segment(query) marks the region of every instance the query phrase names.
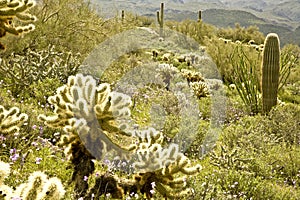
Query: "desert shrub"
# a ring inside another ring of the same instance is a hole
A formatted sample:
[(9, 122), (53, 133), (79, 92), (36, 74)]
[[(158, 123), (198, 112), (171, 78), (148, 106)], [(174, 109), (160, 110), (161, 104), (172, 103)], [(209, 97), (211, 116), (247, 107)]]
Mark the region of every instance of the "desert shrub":
[(288, 102), (298, 104), (300, 104), (300, 81), (299, 81), (292, 84), (288, 84), (283, 87), (279, 92), (279, 96), (280, 100), (285, 101), (283, 102)]
[(219, 38), (214, 37), (210, 39), (206, 39), (204, 42), (206, 47), (207, 52), (217, 66), (222, 79), (225, 83), (229, 84), (234, 82), (233, 79), (232, 75), (233, 71), (232, 67), (230, 63), (231, 63), (230, 55), (233, 53), (235, 45), (232, 43), (226, 43), (222, 40), (217, 39)]
[(248, 43), (250, 41), (254, 41), (255, 44), (263, 44), (264, 40), (264, 36), (262, 32), (260, 32), (258, 27), (257, 26), (241, 27), (240, 24), (236, 23), (234, 28), (223, 28), (218, 30), (217, 35), (219, 37), (229, 39), (235, 42), (236, 41), (240, 41), (244, 43)]
[(79, 56), (81, 55), (75, 54), (75, 55), (71, 52), (57, 52), (54, 46), (49, 46), (48, 49), (38, 51), (27, 49), (24, 53), (20, 54), (14, 53), (5, 58), (1, 59), (0, 68), (0, 77), (2, 81), (1, 86), (5, 88), (10, 90), (15, 97), (22, 94), (25, 95), (30, 95), (26, 97), (29, 97), (33, 93), (31, 84), (35, 83), (36, 84), (40, 81), (45, 81), (45, 79), (57, 79), (62, 83), (66, 82), (68, 76), (76, 74), (78, 70), (80, 63)]
[(191, 182), (195, 189), (194, 198), (201, 199), (210, 199), (214, 198), (221, 199), (296, 199), (299, 197), (299, 179), (300, 161), (298, 132), (300, 125), (297, 120), (299, 117), (299, 108), (291, 103), (283, 106), (278, 106), (273, 109), (268, 117), (259, 115), (242, 117), (239, 121), (225, 127), (220, 139), (214, 151), (204, 158), (201, 162), (204, 167), (201, 173), (196, 178), (195, 182)]
[(216, 32), (216, 28), (214, 26), (207, 24), (202, 21), (185, 20), (181, 22), (166, 21), (166, 25), (173, 30), (175, 30), (188, 36), (192, 38), (201, 44), (204, 44), (204, 39), (207, 38), (211, 38), (214, 34)]
[(41, 49), (46, 49), (48, 45), (54, 45), (58, 47), (60, 51), (70, 51), (80, 53), (85, 57), (98, 44), (106, 38), (123, 30), (134, 27), (141, 21), (132, 15), (126, 15), (126, 23), (122, 24), (120, 20), (116, 17), (109, 19), (102, 18), (96, 11), (96, 10), (89, 1), (79, 0), (44, 0), (42, 1), (38, 1), (35, 8), (32, 12), (37, 18), (38, 20), (35, 24), (36, 29), (29, 36), (29, 34), (21, 39), (13, 37), (9, 37), (5, 38), (7, 41), (7, 54), (14, 52), (22, 52), (24, 48)]

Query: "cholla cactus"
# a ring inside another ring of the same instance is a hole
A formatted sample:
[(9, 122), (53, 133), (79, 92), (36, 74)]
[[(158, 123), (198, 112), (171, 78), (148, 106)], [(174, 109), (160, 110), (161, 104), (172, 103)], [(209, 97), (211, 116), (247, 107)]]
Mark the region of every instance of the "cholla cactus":
[(4, 184), (4, 180), (9, 176), (10, 172), (10, 165), (7, 163), (0, 161), (0, 199), (8, 198), (12, 197), (13, 191), (14, 190), (10, 187)]
[(160, 76), (165, 84), (167, 85), (165, 86), (168, 91), (170, 86), (171, 80), (171, 79), (179, 73), (179, 70), (175, 67), (173, 65), (165, 64), (159, 64), (156, 70), (158, 72), (157, 76)]
[(9, 135), (9, 134), (18, 132), (19, 131), (21, 126), (27, 121), (28, 117), (28, 115), (20, 112), (19, 108), (15, 107), (13, 107), (8, 110), (7, 110), (2, 106), (0, 104), (0, 133), (5, 135)]
[(24, 183), (18, 186), (15, 191), (14, 196), (17, 196), (25, 200), (27, 200), (36, 199), (38, 194), (42, 191), (43, 187), (47, 180), (47, 174), (46, 176), (43, 172), (37, 171), (36, 171), (29, 176), (28, 181), (27, 183)]
[(62, 198), (64, 196), (65, 192), (64, 188), (60, 180), (56, 177), (51, 177), (53, 178), (48, 179), (44, 185), (42, 190), (37, 196), (37, 200), (58, 200)]
[(193, 90), (193, 91), (197, 98), (206, 97), (209, 95), (209, 92), (207, 84), (204, 82), (198, 81), (200, 82), (192, 82), (191, 81), (190, 86)]
[(19, 197), (20, 199), (27, 200), (47, 200), (45, 199), (57, 200), (62, 199), (65, 193), (65, 192), (64, 188), (59, 178), (53, 177), (49, 179), (48, 179), (47, 175), (42, 172), (38, 171), (36, 171), (30, 175), (27, 182), (22, 184), (17, 187), (13, 194), (13, 197)]
[(197, 72), (185, 69), (182, 69), (181, 72), (182, 76), (187, 79), (188, 83), (190, 84), (191, 82), (195, 82), (204, 81), (204, 79), (201, 73), (199, 72)]
[(115, 175), (107, 174), (96, 177), (95, 183), (89, 191), (89, 192), (85, 199), (90, 199), (93, 193), (97, 192), (99, 196), (108, 193), (114, 198), (123, 199), (125, 194), (137, 193), (139, 192), (146, 196), (146, 198), (150, 199), (156, 191), (165, 197), (171, 198), (185, 194), (189, 192), (189, 188), (186, 187), (187, 176), (195, 174), (200, 171), (201, 167), (200, 165), (192, 166), (190, 160), (179, 151), (179, 146), (176, 144), (170, 144), (168, 148), (162, 147), (164, 138), (162, 133), (157, 131), (153, 128), (147, 128), (149, 129), (138, 131), (139, 130), (132, 131), (132, 136), (136, 138), (135, 146), (136, 146), (135, 152), (132, 156), (133, 169), (137, 170), (133, 180), (120, 178)]
[(49, 97), (48, 102), (56, 107), (54, 108), (55, 115), (51, 116), (40, 115), (38, 118), (48, 126), (55, 128), (63, 128), (67, 134), (62, 138), (62, 146), (68, 146), (67, 153), (70, 157), (71, 161), (74, 165), (74, 171), (72, 179), (76, 184), (75, 186), (78, 194), (81, 195), (85, 193), (88, 187), (87, 183), (83, 181), (83, 176), (88, 176), (94, 171), (94, 165), (92, 161), (95, 157), (102, 160), (104, 154), (108, 152), (115, 152), (117, 156), (123, 155), (130, 150), (126, 147), (119, 144), (121, 135), (126, 136), (125, 132), (127, 119), (130, 115), (131, 100), (129, 96), (116, 92), (111, 92), (109, 84), (104, 83), (97, 86), (96, 80), (89, 76), (84, 76), (80, 73), (75, 76), (70, 76), (67, 84), (57, 89), (56, 95)]
[(170, 144), (168, 148), (162, 148), (163, 137), (162, 133), (159, 132), (152, 128), (142, 131), (137, 131), (132, 135), (138, 137), (138, 140), (136, 152), (137, 157), (133, 164), (134, 168), (138, 170), (139, 174), (135, 176), (136, 186), (142, 193), (146, 194), (147, 198), (151, 198), (153, 193), (154, 189), (156, 190), (165, 197), (172, 197), (183, 194), (186, 190), (184, 190), (186, 183), (186, 176), (181, 176), (177, 173), (181, 173), (185, 175), (192, 175), (197, 173), (201, 169), (200, 165), (192, 166), (189, 159), (180, 152), (177, 144)]
[[(178, 172), (182, 173), (186, 175), (191, 175), (199, 171), (200, 166), (190, 167), (190, 160), (180, 152), (178, 145), (172, 144), (167, 148), (163, 148), (163, 134), (152, 128), (145, 130), (130, 130), (127, 126), (130, 115), (130, 111), (131, 101), (130, 97), (124, 94), (112, 91), (109, 84), (103, 83), (97, 86), (96, 81), (90, 76), (79, 75), (69, 77), (67, 84), (57, 89), (56, 95), (49, 97), (49, 103), (54, 105), (54, 109), (55, 115), (51, 116), (40, 115), (39, 119), (43, 121), (47, 125), (54, 128), (62, 128), (67, 133), (63, 138), (62, 144), (69, 147), (69, 152), (74, 168), (73, 179), (76, 183), (75, 185), (76, 191), (81, 197), (90, 198), (92, 192), (96, 191), (99, 196), (105, 193), (108, 189), (102, 187), (104, 182), (110, 187), (115, 189), (113, 197), (122, 198), (124, 193), (130, 191), (139, 191), (150, 197), (152, 196), (150, 189), (152, 181), (156, 183), (156, 188), (163, 196), (170, 197), (174, 195), (172, 191), (182, 190), (185, 185), (185, 177), (178, 178)], [(139, 172), (133, 181), (123, 181), (121, 184), (118, 178), (107, 176), (102, 176), (97, 179), (95, 185), (89, 188), (87, 181), (83, 181), (84, 176), (89, 176), (94, 170), (94, 165), (92, 161), (95, 157), (102, 160), (104, 154), (111, 151), (116, 152), (119, 157), (131, 155), (134, 168)], [(124, 136), (124, 145), (117, 140)], [(130, 141), (131, 145), (124, 146), (126, 141)]]
[[(19, 26), (15, 27), (13, 23), (13, 19), (16, 18), (20, 21), (27, 21), (32, 22), (36, 20), (37, 19), (33, 16), (27, 13), (28, 9), (34, 6), (36, 1), (32, 0), (1, 0), (0, 3), (0, 37), (5, 37), (6, 33), (10, 33), (16, 35), (34, 30), (34, 25), (32, 24), (25, 25), (23, 26)], [(0, 44), (0, 48), (4, 50), (4, 45)]]
[(127, 128), (126, 121), (130, 115), (131, 100), (129, 96), (116, 92), (111, 92), (109, 84), (104, 83), (97, 86), (96, 84), (96, 80), (89, 76), (84, 76), (81, 74), (76, 74), (78, 75), (69, 77), (67, 84), (57, 89), (57, 95), (49, 97), (48, 101), (55, 107), (54, 111), (56, 115), (52, 116), (39, 115), (39, 119), (45, 122), (46, 125), (55, 128), (63, 128), (67, 134), (69, 143), (76, 139), (82, 140), (86, 146), (88, 146), (90, 151), (98, 154), (94, 155), (99, 159), (101, 159), (104, 153), (110, 150), (114, 150), (120, 153), (127, 150), (126, 148), (116, 144), (117, 140), (114, 141), (113, 135), (126, 135), (125, 129)]
[(10, 164), (0, 161), (0, 199), (11, 200), (11, 199), (34, 200), (47, 200), (45, 199), (57, 200), (62, 199), (65, 193), (64, 187), (59, 179), (55, 177), (48, 179), (46, 174), (42, 172), (38, 171), (35, 172), (30, 175), (27, 182), (20, 185), (14, 190), (8, 186), (3, 183), (4, 179), (9, 176), (10, 170)]
[(192, 89), (194, 93), (197, 98), (206, 97), (209, 95), (209, 91), (208, 86), (205, 82), (205, 81), (201, 73), (200, 72), (190, 71), (192, 70), (182, 69), (181, 72), (182, 76), (187, 79), (189, 85)]

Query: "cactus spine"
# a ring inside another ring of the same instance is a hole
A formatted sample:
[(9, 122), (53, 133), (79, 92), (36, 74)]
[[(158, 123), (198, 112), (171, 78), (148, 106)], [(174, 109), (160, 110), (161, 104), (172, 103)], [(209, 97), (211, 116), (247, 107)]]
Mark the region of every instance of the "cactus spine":
[(164, 15), (164, 3), (161, 3), (160, 11), (157, 11), (157, 20), (159, 24), (160, 28), (160, 37), (163, 37), (163, 31)]
[(271, 108), (277, 104), (277, 97), (279, 81), (280, 59), (280, 50), (279, 39), (278, 35), (274, 33), (269, 33), (271, 34), (268, 34), (265, 40), (263, 53), (262, 68), (262, 81), (261, 85), (262, 89), (262, 109), (263, 113), (268, 113), (271, 109)]

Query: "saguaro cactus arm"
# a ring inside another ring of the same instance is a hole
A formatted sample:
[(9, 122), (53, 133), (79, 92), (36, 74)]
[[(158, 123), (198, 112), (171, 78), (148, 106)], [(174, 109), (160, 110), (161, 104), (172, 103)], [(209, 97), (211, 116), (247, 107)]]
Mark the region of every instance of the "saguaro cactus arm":
[(262, 81), (261, 85), (262, 89), (262, 107), (263, 113), (268, 113), (271, 109), (271, 108), (277, 104), (277, 97), (279, 81), (280, 59), (280, 44), (278, 35), (274, 33), (269, 33), (271, 34), (268, 34), (265, 40), (263, 53), (262, 68)]

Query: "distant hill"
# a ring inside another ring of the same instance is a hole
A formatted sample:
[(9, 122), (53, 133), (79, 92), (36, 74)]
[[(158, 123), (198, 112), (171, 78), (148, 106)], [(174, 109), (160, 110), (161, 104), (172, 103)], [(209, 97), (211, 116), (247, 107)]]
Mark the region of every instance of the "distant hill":
[[(300, 0), (291, 0), (165, 0), (165, 18), (178, 21), (189, 19), (197, 20), (199, 10), (203, 11), (202, 17), (204, 22), (220, 27), (233, 27), (236, 22), (244, 26), (256, 25), (265, 35), (270, 32), (275, 32), (280, 35), (281, 44), (292, 43), (300, 45), (299, 34), (300, 36)], [(91, 0), (99, 8), (100, 12), (103, 16), (110, 17), (114, 16), (121, 10), (125, 10), (137, 14), (152, 17), (156, 17), (156, 11), (159, 10), (161, 0)]]

